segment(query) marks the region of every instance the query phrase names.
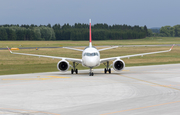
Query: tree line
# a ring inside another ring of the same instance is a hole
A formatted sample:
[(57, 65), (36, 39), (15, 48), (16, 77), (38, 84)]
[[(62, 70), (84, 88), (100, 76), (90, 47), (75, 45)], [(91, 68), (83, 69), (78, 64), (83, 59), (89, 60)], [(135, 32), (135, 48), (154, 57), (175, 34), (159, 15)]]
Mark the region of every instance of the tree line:
[[(73, 25), (65, 24), (61, 26), (60, 24), (56, 24), (52, 26), (50, 24), (46, 25), (38, 25), (40, 26), (34, 25), (20, 25), (22, 26), (16, 25), (1, 25), (0, 28), (0, 40), (48, 40), (88, 40), (89, 38), (89, 25), (87, 24), (76, 23)], [(148, 30), (146, 26), (142, 27), (137, 26), (119, 25), (112, 25), (102, 24), (94, 24), (96, 25), (92, 25), (92, 39), (95, 40), (111, 40), (130, 39), (134, 39), (145, 38), (148, 34)]]
[(176, 25), (172, 27), (170, 26), (164, 26), (159, 29), (155, 30), (157, 31), (151, 30), (149, 30), (149, 35), (152, 36), (168, 37), (180, 37), (180, 25)]
[(26, 25), (20, 25), (22, 26), (16, 25), (2, 25), (4, 26), (0, 26), (0, 40), (56, 40), (54, 30), (52, 28), (45, 26), (38, 26), (30, 25), (32, 26)]

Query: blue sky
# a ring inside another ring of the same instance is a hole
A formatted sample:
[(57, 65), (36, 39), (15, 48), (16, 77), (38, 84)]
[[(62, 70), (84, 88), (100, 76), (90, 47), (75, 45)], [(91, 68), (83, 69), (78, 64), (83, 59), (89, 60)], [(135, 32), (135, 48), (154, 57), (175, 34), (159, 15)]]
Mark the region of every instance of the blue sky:
[(88, 23), (90, 17), (92, 20), (92, 24), (101, 23), (107, 23), (108, 25), (119, 24), (125, 24), (133, 26), (136, 25), (142, 26), (147, 25), (148, 28), (155, 27), (159, 27), (167, 25), (173, 26), (179, 24), (180, 24), (180, 17), (179, 13), (180, 9), (179, 4), (180, 6), (180, 0), (0, 0), (0, 25), (7, 24), (27, 24), (46, 25), (49, 23), (52, 25), (59, 23), (62, 25), (65, 23), (69, 23), (71, 26), (75, 23)]

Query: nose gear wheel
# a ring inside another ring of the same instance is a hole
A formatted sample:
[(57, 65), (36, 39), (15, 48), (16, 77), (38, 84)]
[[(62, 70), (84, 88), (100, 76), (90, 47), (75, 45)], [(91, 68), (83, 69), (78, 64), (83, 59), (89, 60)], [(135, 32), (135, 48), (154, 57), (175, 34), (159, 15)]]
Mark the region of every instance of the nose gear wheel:
[(90, 68), (89, 76), (94, 76), (94, 74), (92, 68)]

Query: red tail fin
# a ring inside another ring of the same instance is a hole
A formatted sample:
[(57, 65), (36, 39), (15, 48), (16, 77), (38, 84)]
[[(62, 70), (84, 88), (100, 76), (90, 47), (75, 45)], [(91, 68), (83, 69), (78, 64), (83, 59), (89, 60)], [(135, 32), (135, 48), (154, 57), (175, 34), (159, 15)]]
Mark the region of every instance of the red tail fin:
[(89, 19), (89, 47), (92, 47), (92, 43), (90, 42), (92, 42), (91, 31), (91, 19)]
[(90, 43), (92, 39), (91, 38), (91, 19), (89, 19), (89, 41)]

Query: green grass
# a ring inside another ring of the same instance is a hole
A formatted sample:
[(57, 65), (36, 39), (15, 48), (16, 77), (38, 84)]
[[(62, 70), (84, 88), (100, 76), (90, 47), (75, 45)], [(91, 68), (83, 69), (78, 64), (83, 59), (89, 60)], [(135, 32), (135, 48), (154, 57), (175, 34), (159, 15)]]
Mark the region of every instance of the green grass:
[[(165, 44), (180, 44), (180, 37), (148, 37), (143, 39), (125, 40), (114, 40), (96, 41), (92, 41), (94, 46), (111, 45), (148, 45)], [(13, 47), (54, 47), (71, 46), (86, 46), (88, 45), (88, 41), (0, 41), (0, 48), (6, 48), (6, 46)]]
[[(0, 50), (0, 75), (11, 74), (29, 73), (44, 72), (57, 71), (57, 67), (56, 69), (57, 63), (61, 60), (47, 58), (43, 58), (28, 56), (10, 54), (8, 50)], [(165, 64), (169, 64), (180, 63), (180, 47), (176, 46), (175, 46), (171, 52), (159, 54), (155, 54), (142, 57), (135, 57), (128, 59), (121, 59), (126, 63), (126, 67), (129, 66), (153, 65)], [(103, 51), (101, 53), (101, 58), (113, 57), (116, 56), (134, 54), (156, 51), (168, 50), (171, 47), (118, 47), (120, 48)], [(78, 58), (81, 59), (82, 52), (70, 50), (67, 49), (55, 48), (53, 49), (41, 49), (37, 50), (33, 49), (25, 49), (17, 51), (15, 52), (21, 52), (25, 53), (38, 54), (55, 56), (66, 57)], [(122, 45), (128, 44), (126, 45), (143, 44), (158, 44), (159, 42), (160, 41), (156, 42), (154, 41), (156, 40), (149, 40), (150, 38), (146, 38), (146, 40), (143, 39), (135, 40), (105, 41), (94, 41), (96, 44), (99, 43), (99, 45), (115, 45), (119, 44), (117, 42), (124, 44)], [(38, 43), (37, 43), (33, 41), (18, 41), (14, 42), (10, 41), (3, 41), (4, 45), (4, 46), (9, 45), (15, 45), (25, 43), (27, 44), (27, 47), (32, 46), (32, 47), (36, 46), (39, 47), (44, 45), (42, 44), (51, 44), (48, 46), (53, 46), (57, 45), (59, 41), (58, 42), (52, 41), (38, 41)], [(163, 39), (161, 44), (172, 44), (174, 43), (179, 44), (180, 38), (160, 38), (158, 39)], [(63, 43), (74, 45), (74, 44), (79, 45), (88, 45), (88, 41), (63, 41)], [(79, 64), (77, 69), (88, 69)], [(104, 68), (104, 67), (103, 63), (97, 68)], [(148, 40), (151, 41), (152, 42), (148, 42)], [(0, 43), (2, 44), (2, 40)]]

